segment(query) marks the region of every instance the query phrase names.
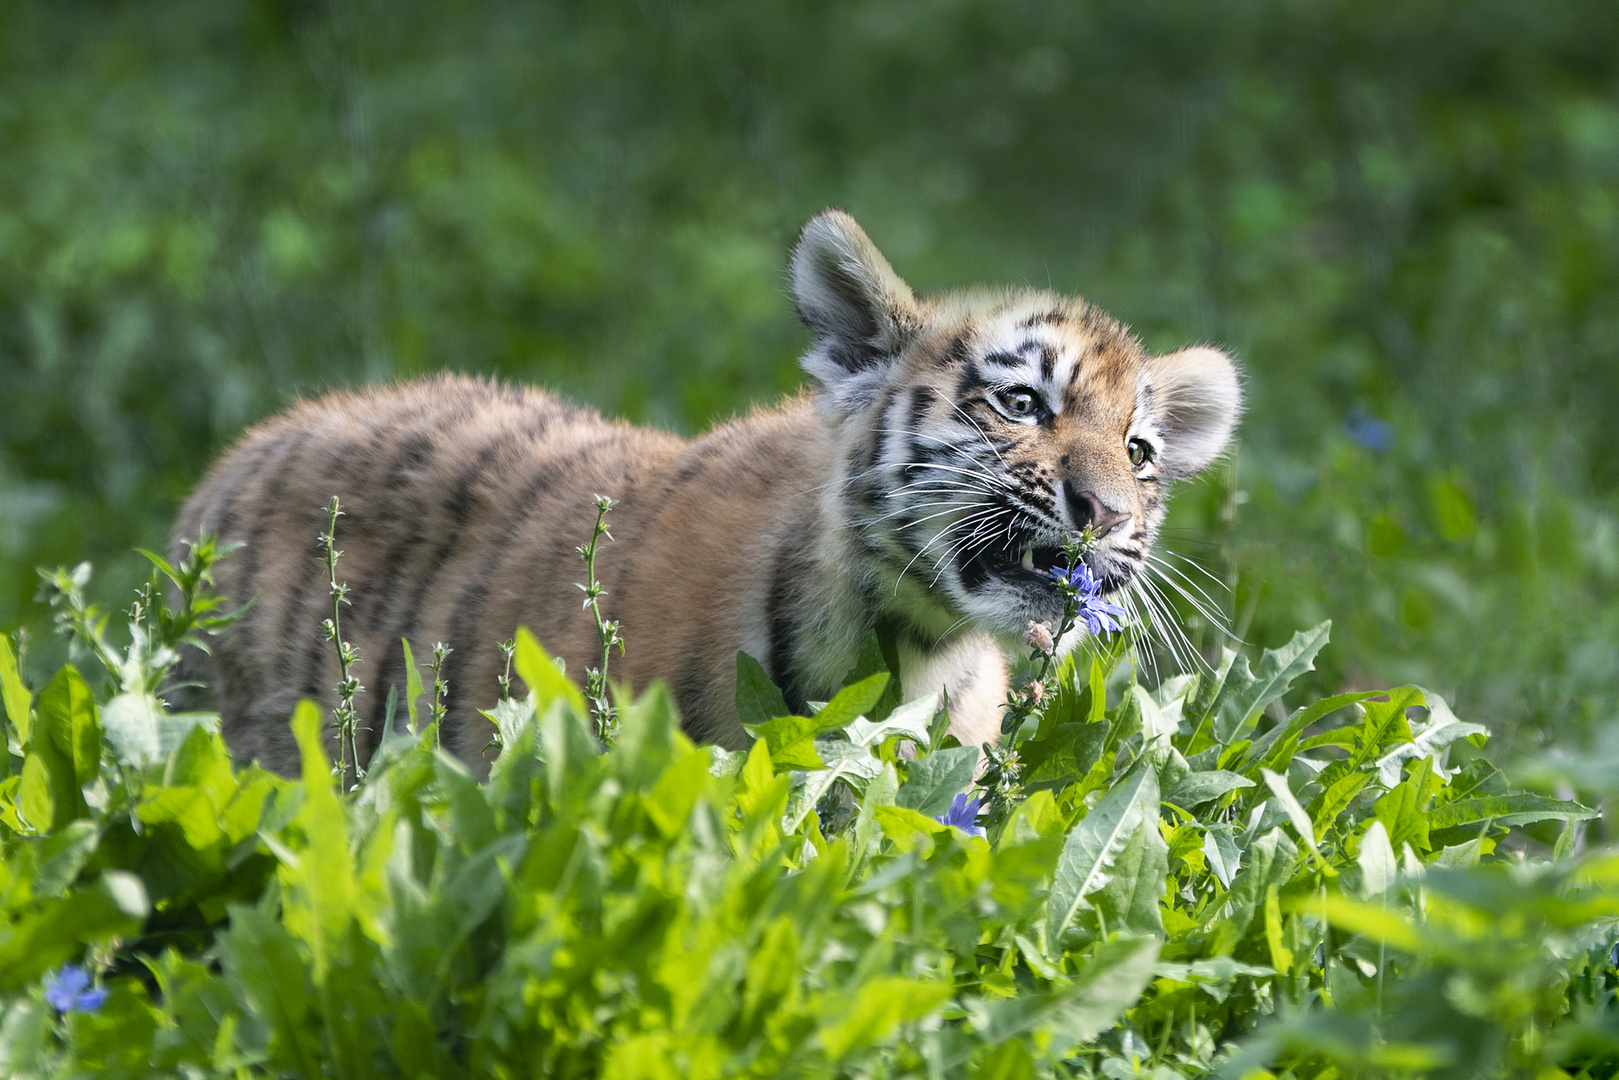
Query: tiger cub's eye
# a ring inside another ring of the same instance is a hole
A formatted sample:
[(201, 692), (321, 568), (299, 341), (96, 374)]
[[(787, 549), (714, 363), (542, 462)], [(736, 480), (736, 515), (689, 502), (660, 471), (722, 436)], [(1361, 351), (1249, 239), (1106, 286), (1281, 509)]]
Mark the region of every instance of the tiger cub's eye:
[(1027, 387), (1013, 387), (999, 392), (997, 398), (1003, 409), (1013, 418), (1022, 419), (1035, 416), (1039, 410), (1039, 399), (1035, 391)]
[(1144, 440), (1136, 438), (1129, 440), (1127, 447), (1130, 460), (1133, 466), (1139, 469), (1149, 462), (1153, 456), (1152, 447)]

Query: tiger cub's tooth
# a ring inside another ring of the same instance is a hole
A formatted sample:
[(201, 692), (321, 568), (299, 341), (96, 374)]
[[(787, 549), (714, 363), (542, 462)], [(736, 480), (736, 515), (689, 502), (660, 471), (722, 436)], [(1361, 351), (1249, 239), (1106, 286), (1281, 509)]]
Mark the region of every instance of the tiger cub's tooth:
[(1032, 546), (1026, 546), (1022, 552), (1020, 566), (1027, 571), (1034, 571), (1033, 551)]

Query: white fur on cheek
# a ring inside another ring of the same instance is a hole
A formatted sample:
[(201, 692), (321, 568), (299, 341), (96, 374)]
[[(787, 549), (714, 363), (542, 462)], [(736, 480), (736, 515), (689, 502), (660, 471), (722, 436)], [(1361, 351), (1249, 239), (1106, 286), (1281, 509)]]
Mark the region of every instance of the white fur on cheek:
[(1191, 477), (1208, 465), (1225, 449), (1241, 410), (1242, 393), (1236, 367), (1227, 355), (1211, 347), (1199, 346), (1149, 360), (1148, 365), (1151, 376), (1155, 421), (1165, 440), (1160, 457), (1164, 474), (1171, 478)]

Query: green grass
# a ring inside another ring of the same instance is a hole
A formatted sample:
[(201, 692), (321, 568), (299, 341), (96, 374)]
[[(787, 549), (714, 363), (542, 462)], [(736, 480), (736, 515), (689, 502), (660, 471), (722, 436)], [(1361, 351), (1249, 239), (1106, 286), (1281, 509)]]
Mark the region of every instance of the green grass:
[[(180, 0), (65, 5), (17, 0), (0, 21), (0, 556), (0, 626), (30, 625), (38, 678), (61, 662), (35, 599), (35, 566), (96, 560), (100, 599), (119, 603), (146, 573), (130, 547), (160, 547), (176, 508), (216, 451), (295, 393), (452, 367), (540, 382), (629, 418), (689, 431), (793, 389), (805, 339), (783, 295), (783, 256), (798, 224), (829, 202), (851, 208), (907, 278), (926, 288), (1004, 280), (1085, 293), (1130, 322), (1155, 349), (1209, 339), (1233, 348), (1247, 369), (1250, 404), (1233, 470), (1181, 495), (1170, 539), (1234, 587), (1221, 601), (1255, 647), (1331, 616), (1337, 628), (1311, 692), (1412, 681), (1442, 693), (1517, 749), (1590, 746), (1619, 706), (1619, 504), (1615, 503), (1619, 257), (1619, 15), (1601, 2), (1425, 1), (1388, 8), (1119, 0), (1060, 6), (1034, 2), (555, 5)], [(1388, 450), (1358, 446), (1345, 424), (1363, 415), (1392, 425)]]

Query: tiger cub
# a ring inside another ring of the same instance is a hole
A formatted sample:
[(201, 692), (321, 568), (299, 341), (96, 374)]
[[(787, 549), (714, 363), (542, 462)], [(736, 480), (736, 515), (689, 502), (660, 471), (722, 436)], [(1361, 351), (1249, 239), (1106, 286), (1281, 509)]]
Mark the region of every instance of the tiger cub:
[(830, 208), (806, 224), (790, 258), (792, 299), (815, 338), (802, 363), (813, 389), (690, 440), (606, 419), (539, 391), (450, 375), (306, 400), (249, 430), (215, 465), (180, 513), (175, 544), (206, 531), (246, 547), (218, 568), (219, 590), (249, 611), (186, 670), (213, 694), (233, 753), (288, 773), (298, 764), (286, 720), (300, 696), (333, 703), (338, 665), (320, 627), (330, 605), (319, 535), (330, 496), (341, 498), (340, 571), (352, 597), (341, 624), (362, 655), (361, 754), (380, 740), (387, 687), (404, 685), (403, 637), (421, 654), (436, 640), (450, 645), (445, 746), (478, 765), (492, 731), (477, 709), (493, 702), (503, 661), (498, 642), (522, 624), (581, 673), (598, 650), (595, 625), (575, 588), (599, 493), (619, 500), (598, 563), (606, 616), (619, 620), (629, 649), (611, 670), (637, 687), (667, 679), (691, 736), (735, 749), (747, 741), (734, 704), (737, 650), (756, 656), (796, 710), (834, 693), (872, 627), (883, 623), (894, 643), (907, 696), (945, 691), (954, 735), (969, 745), (996, 738), (1007, 689), (1006, 649), (1018, 645), (1030, 622), (1056, 622), (1062, 609), (1048, 572), (1067, 533), (1090, 524), (1102, 538), (1087, 560), (1109, 593), (1141, 573), (1165, 512), (1166, 484), (1195, 474), (1223, 451), (1240, 408), (1241, 390), (1232, 360), (1207, 346), (1151, 357), (1123, 325), (1081, 300), (1025, 289), (916, 297), (848, 214)]

